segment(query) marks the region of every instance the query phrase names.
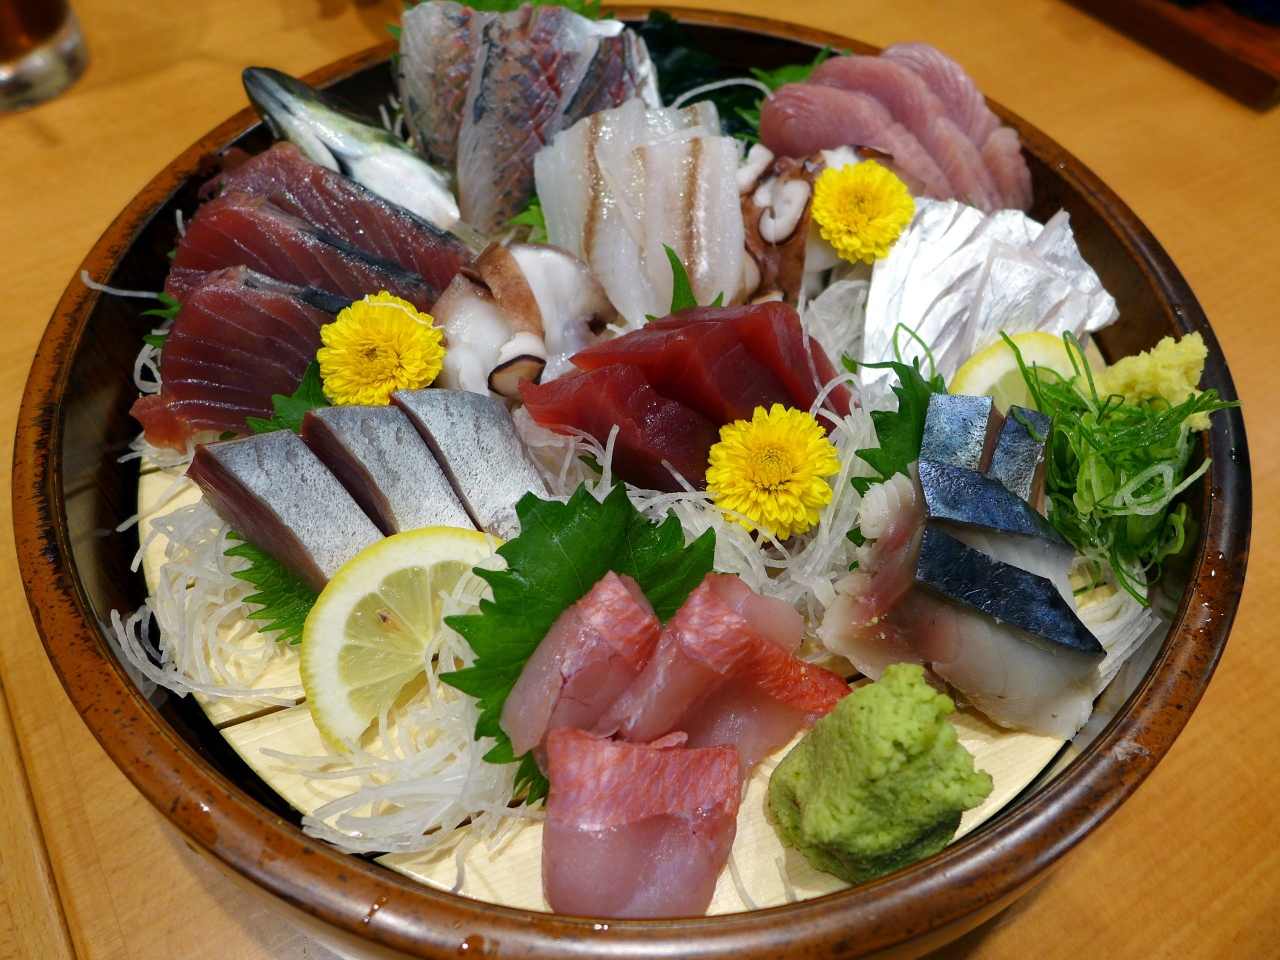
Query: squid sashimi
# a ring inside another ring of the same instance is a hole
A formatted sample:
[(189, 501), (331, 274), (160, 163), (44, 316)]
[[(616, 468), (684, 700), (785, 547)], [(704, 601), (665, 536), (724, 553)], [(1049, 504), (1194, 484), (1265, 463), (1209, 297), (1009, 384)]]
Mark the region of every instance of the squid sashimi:
[[(645, 49), (634, 33), (617, 20), (590, 20), (563, 7), (526, 5), (488, 20), (479, 31), (474, 50), (470, 81), (457, 134), (457, 167), (460, 207), (464, 221), (483, 232), (493, 231), (519, 212), (533, 194), (533, 157), (559, 132), (587, 116), (639, 96), (651, 105), (658, 106), (656, 85)], [(457, 41), (445, 35), (440, 41), (450, 45)]]
[(686, 405), (718, 425), (751, 419), (755, 407), (769, 408), (776, 403), (791, 405), (791, 394), (767, 366), (754, 359), (731, 324), (711, 322), (685, 324), (676, 327), (656, 328), (651, 325), (612, 340), (606, 340), (574, 355), (573, 363), (581, 369), (592, 370), (615, 364), (632, 364), (640, 369), (657, 394)]
[(542, 744), (547, 734), (557, 728), (591, 729), (613, 702), (629, 687), (653, 653), (662, 626), (635, 580), (610, 572), (580, 600), (561, 614), (523, 668), (520, 677), (505, 700), (500, 724), (509, 737), (516, 757)]
[(547, 738), (549, 789), (543, 833), (542, 868), (544, 893), (555, 913), (610, 918), (700, 917), (710, 904), (719, 874), (731, 852), (740, 800), (739, 761), (734, 746), (685, 749), (681, 734), (650, 744), (626, 743), (602, 739), (581, 731), (558, 729)]
[(239, 264), (283, 282), (313, 287), (354, 300), (385, 290), (428, 312), (440, 292), (422, 277), (377, 256), (367, 254), (327, 236), (312, 225), (277, 208), (266, 199), (230, 189), (200, 207), (177, 248), (165, 286), (166, 293), (180, 301), (209, 273)]
[(615, 475), (636, 486), (670, 492), (683, 489), (664, 462), (695, 488), (704, 489), (710, 448), (718, 439), (718, 426), (691, 408), (657, 394), (637, 366), (618, 364), (536, 385), (523, 379), (519, 385), (520, 397), (535, 420), (550, 429), (565, 427), (589, 434), (604, 446), (615, 426), (619, 427), (611, 465)]
[(332, 314), (307, 300), (304, 289), (283, 284), (239, 266), (210, 274), (190, 291), (167, 335), (163, 347), (163, 378), (160, 392), (138, 398), (130, 412), (143, 426), (148, 442), (159, 446), (182, 450), (190, 439), (248, 432), (246, 417), (270, 417), (273, 394), (292, 395), (320, 344), (319, 327), (333, 320)]
[(916, 137), (930, 154), (946, 176), (955, 194), (980, 209), (989, 211), (1003, 206), (1003, 200), (992, 174), (975, 145), (948, 115), (945, 106), (920, 76), (908, 67), (888, 59), (866, 56), (847, 56), (828, 59), (815, 69), (809, 82), (867, 94), (885, 106), (894, 118)]
[(805, 158), (819, 151), (852, 145), (869, 147), (891, 154), (894, 164), (923, 184), (925, 196), (936, 199), (949, 199), (955, 195), (951, 183), (924, 146), (874, 98), (863, 94), (818, 84), (797, 83), (784, 85), (761, 104), (760, 141), (777, 155)]
[(405, 270), (419, 274), (438, 290), (444, 290), (463, 264), (471, 259), (471, 254), (453, 234), (385, 200), (350, 179), (304, 157), (295, 145), (282, 141), (211, 181), (211, 185), (266, 198), (275, 206), (359, 250), (391, 261)]
[[(694, 718), (700, 705), (730, 679), (738, 678), (786, 704), (816, 715), (826, 714), (849, 689), (844, 680), (829, 670), (799, 661), (775, 642), (762, 636), (745, 614), (755, 613), (742, 605), (742, 595), (721, 577), (713, 573), (695, 590), (664, 628), (653, 656), (631, 688), (613, 704), (594, 729), (598, 734), (620, 733), (624, 739), (641, 743), (681, 728), (687, 718)], [(776, 627), (771, 623), (761, 628), (769, 632)]]

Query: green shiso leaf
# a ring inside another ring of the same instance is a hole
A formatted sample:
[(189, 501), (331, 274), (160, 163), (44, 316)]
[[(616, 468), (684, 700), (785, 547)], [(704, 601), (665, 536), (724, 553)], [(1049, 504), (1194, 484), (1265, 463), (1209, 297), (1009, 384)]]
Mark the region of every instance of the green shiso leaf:
[[(860, 494), (865, 494), (872, 483), (883, 482), (898, 473), (908, 474), (909, 465), (919, 459), (930, 394), (947, 392), (941, 375), (935, 374), (927, 380), (919, 370), (919, 358), (914, 358), (910, 364), (899, 361), (860, 364), (865, 367), (892, 369), (897, 375), (900, 383), (892, 388), (898, 399), (898, 409), (894, 411), (873, 411), (871, 415), (879, 442), (879, 447), (860, 449), (854, 452), (880, 474), (878, 478), (854, 477), (851, 481)], [(850, 372), (856, 372), (859, 364), (845, 355), (842, 362)]]
[(686, 270), (675, 251), (669, 246), (664, 245), (664, 249), (673, 271), (673, 289), (670, 313), (698, 306), (691, 288), (691, 284)]
[(1014, 353), (1037, 410), (1053, 418), (1047, 443), (1045, 493), (1048, 518), (1064, 537), (1095, 564), (1095, 576), (1108, 565), (1121, 586), (1145, 606), (1142, 588), (1152, 579), (1158, 579), (1163, 560), (1180, 552), (1186, 543), (1187, 505), (1172, 506), (1176, 497), (1208, 469), (1209, 459), (1187, 476), (1194, 445), (1187, 420), (1194, 415), (1240, 405), (1220, 400), (1212, 388), (1176, 404), (1159, 397), (1130, 404), (1120, 395), (1100, 396), (1078, 340), (1068, 332), (1063, 338), (1074, 367), (1072, 379), (1024, 361), (1016, 344), (1006, 335), (1001, 335)]
[(246, 602), (260, 605), (251, 617), (259, 622), (263, 633), (277, 632), (275, 640), (299, 643), (307, 617), (318, 595), (280, 563), (233, 533), (231, 537), (242, 542), (226, 550), (226, 555), (246, 559), (251, 565), (233, 576), (245, 581), (257, 588), (257, 592), (247, 597)]
[(530, 232), (527, 242), (534, 243), (547, 243), (547, 233), (545, 217), (538, 195), (533, 195), (520, 213), (510, 219), (510, 223), (514, 225), (526, 225), (530, 227)]
[(300, 431), (302, 420), (307, 411), (331, 405), (323, 392), (319, 371), (319, 362), (313, 361), (307, 369), (302, 380), (292, 396), (287, 397), (277, 394), (272, 396), (273, 416), (268, 419), (248, 417), (247, 423), (255, 435), (282, 430)]
[(785, 84), (802, 82), (807, 81), (817, 67), (831, 56), (833, 51), (829, 45), (823, 47), (811, 62), (804, 64), (795, 64), (783, 66), (771, 71), (762, 70), (757, 68), (751, 68), (752, 75), (771, 89), (775, 91)]
[(579, 600), (610, 570), (633, 577), (665, 622), (712, 569), (715, 539), (711, 529), (686, 546), (679, 522), (672, 513), (661, 525), (646, 520), (631, 504), (621, 483), (600, 503), (585, 486), (580, 486), (567, 503), (544, 501), (529, 493), (516, 506), (523, 533), (497, 549), (508, 565), (504, 571), (475, 570), (492, 586), (493, 600), (481, 600), (479, 614), (448, 617), (445, 622), (465, 638), (477, 656), (473, 666), (441, 675), (442, 680), (478, 700), (482, 712), (476, 727), (476, 737), (494, 737), (498, 743), (484, 758), (492, 763), (522, 762), (516, 785), (526, 787), (529, 801), (545, 795), (546, 783), (528, 756), (514, 757), (509, 739), (498, 723), (503, 705), (531, 655), (563, 611)]

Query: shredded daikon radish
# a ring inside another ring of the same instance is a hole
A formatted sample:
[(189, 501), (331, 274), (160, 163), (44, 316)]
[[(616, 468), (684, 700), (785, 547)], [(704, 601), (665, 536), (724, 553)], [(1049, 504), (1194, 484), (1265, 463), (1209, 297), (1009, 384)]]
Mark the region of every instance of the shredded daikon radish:
[[(257, 588), (233, 575), (247, 567), (247, 560), (226, 556), (229, 528), (203, 500), (153, 520), (151, 531), (137, 553), (132, 568), (136, 570), (147, 547), (158, 537), (166, 539), (165, 561), (160, 567), (157, 588), (138, 611), (124, 620), (117, 610), (110, 614), (114, 638), (125, 661), (148, 680), (184, 696), (189, 692), (224, 698), (246, 699), (266, 704), (293, 705), (303, 694), (300, 686), (253, 689), (253, 684), (274, 659), (298, 656), (293, 646), (279, 643), (258, 631), (250, 619), (256, 606), (244, 602)], [(146, 638), (153, 618), (159, 630), (158, 663), (153, 662), (152, 652)]]

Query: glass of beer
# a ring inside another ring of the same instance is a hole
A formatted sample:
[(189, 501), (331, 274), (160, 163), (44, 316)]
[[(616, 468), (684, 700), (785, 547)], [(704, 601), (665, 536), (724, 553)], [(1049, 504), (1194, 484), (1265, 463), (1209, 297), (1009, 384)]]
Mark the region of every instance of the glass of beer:
[(27, 108), (58, 95), (83, 73), (89, 59), (78, 21), (66, 0), (0, 0), (0, 112)]

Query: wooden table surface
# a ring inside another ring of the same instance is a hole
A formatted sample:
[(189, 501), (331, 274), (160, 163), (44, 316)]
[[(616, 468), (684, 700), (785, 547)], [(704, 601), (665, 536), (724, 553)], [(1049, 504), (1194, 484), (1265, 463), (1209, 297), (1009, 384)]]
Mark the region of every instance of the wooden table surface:
[[(689, 4), (787, 18), (877, 44), (917, 38), (938, 45), (963, 63), (985, 92), (1039, 126), (1101, 175), (1151, 228), (1186, 275), (1215, 326), (1244, 402), (1256, 481), (1253, 561), (1235, 629), (1212, 686), (1174, 749), (1139, 792), (1034, 891), (938, 956), (950, 958), (1262, 958), (1280, 954), (1280, 723), (1277, 656), (1280, 620), (1265, 604), (1280, 593), (1280, 432), (1270, 391), (1280, 351), (1280, 110), (1257, 115), (1059, 0), (801, 0), (783, 8), (768, 0), (697, 0)], [(400, 1), (298, 0), (75, 0), (94, 60), (86, 76), (65, 97), (27, 113), (0, 117), (0, 290), (6, 346), (0, 354), (0, 457), (7, 487), (12, 429), (30, 359), (49, 315), (84, 254), (119, 210), (169, 159), (245, 103), (238, 72), (249, 64), (268, 64), (299, 75), (383, 39)], [(0, 543), (0, 889), (0, 959), (328, 958), (333, 954), (283, 924), (190, 852), (105, 756), (73, 710), (49, 665), (29, 616), (11, 541)]]

